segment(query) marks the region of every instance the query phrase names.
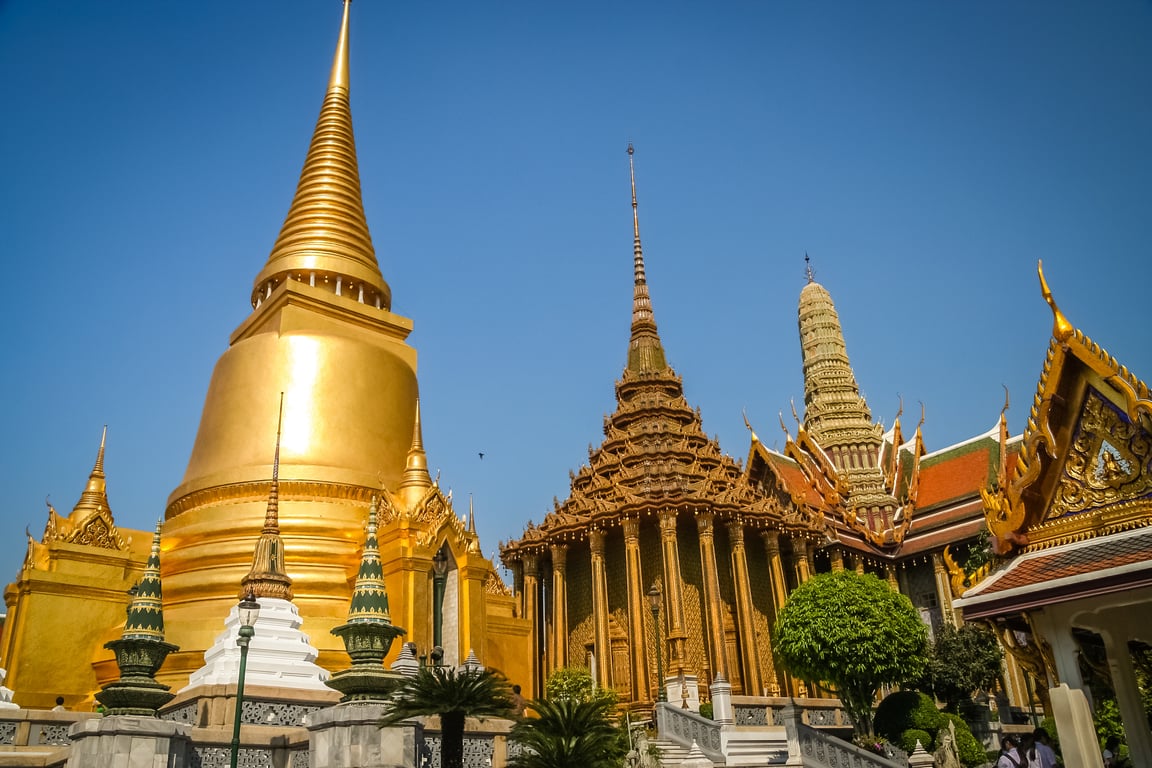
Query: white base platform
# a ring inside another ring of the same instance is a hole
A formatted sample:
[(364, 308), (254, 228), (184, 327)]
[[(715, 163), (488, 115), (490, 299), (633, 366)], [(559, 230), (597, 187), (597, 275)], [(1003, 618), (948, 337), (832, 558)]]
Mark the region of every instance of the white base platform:
[[(327, 692), (331, 690), (323, 682), (329, 678), (329, 673), (314, 663), (319, 653), (310, 643), (309, 637), (300, 631), (302, 621), (295, 605), (286, 599), (258, 598), (261, 607), (249, 648), (245, 678), (245, 686), (263, 686)], [(236, 643), (240, 624), (237, 607), (233, 606), (225, 622), (225, 628), (206, 652), (204, 666), (192, 674), (182, 692), (199, 686), (236, 684), (239, 672), (240, 650)]]

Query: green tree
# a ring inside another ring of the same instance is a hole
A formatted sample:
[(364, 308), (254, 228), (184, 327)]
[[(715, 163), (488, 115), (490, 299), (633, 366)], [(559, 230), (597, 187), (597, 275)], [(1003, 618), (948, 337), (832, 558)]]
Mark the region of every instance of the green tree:
[(924, 674), (914, 687), (932, 694), (945, 703), (949, 711), (957, 713), (960, 703), (969, 701), (976, 692), (992, 688), (1000, 675), (1003, 652), (992, 630), (984, 625), (965, 624), (958, 629), (949, 625), (941, 629), (931, 646)]
[(545, 682), (545, 698), (550, 700), (565, 699), (574, 699), (579, 701), (606, 700), (610, 705), (614, 705), (618, 699), (614, 689), (600, 687), (596, 685), (588, 669), (581, 667), (566, 667), (554, 671)]
[(881, 685), (902, 683), (920, 676), (926, 662), (927, 640), (926, 628), (909, 600), (873, 575), (859, 575), (851, 570), (816, 575), (793, 591), (780, 612), (774, 629), (775, 647), (786, 670), (795, 677), (825, 683), (837, 693), (853, 722), (858, 736), (872, 736), (872, 704)]
[(535, 715), (518, 721), (511, 730), (511, 739), (521, 747), (520, 753), (509, 761), (510, 768), (615, 768), (621, 765), (628, 746), (619, 729), (612, 721), (614, 705), (608, 697), (594, 697), (589, 698), (567, 697), (531, 701), (526, 707)]
[(458, 671), (452, 667), (422, 667), (415, 676), (405, 679), (396, 687), (386, 705), (379, 725), (386, 726), (414, 716), (439, 715), (441, 727), (441, 767), (446, 768), (462, 768), (465, 717), (510, 717), (512, 707), (511, 688), (503, 676), (487, 669)]

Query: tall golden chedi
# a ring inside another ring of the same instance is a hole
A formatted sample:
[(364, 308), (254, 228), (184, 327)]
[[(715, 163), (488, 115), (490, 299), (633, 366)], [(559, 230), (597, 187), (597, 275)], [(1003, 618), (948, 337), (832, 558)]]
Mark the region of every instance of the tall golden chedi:
[[(471, 650), (514, 680), (527, 677), (527, 622), (516, 617), (513, 598), (481, 551), (473, 522), (461, 520), (428, 473), (417, 412), (416, 351), (405, 342), (413, 323), (391, 312), (391, 291), (378, 265), (363, 210), (349, 102), (349, 4), (346, 0), (329, 82), (296, 193), (276, 243), (252, 287), (252, 314), (235, 330), (212, 375), (198, 432), (183, 480), (168, 499), (162, 557), (166, 637), (181, 650), (170, 655), (156, 679), (180, 689), (200, 667), (237, 598), (269, 509), (275, 504), (280, 559), (305, 631), (319, 651), (318, 664), (333, 672), (350, 663), (340, 641), (329, 630), (345, 622), (364, 540), (364, 522), (373, 496), (383, 496), (378, 529), (383, 571), (394, 618), (423, 653), (439, 637), (447, 660), (462, 660)], [(120, 635), (129, 589), (143, 570), (148, 538), (143, 532), (135, 549), (118, 536), (104, 497), (102, 463), (70, 519), (51, 514), (42, 544), (32, 541), (24, 570), (5, 595), (10, 610), (2, 648), (18, 704), (48, 707), (57, 693), (66, 695), (69, 706), (91, 705), (91, 694), (118, 674), (104, 642)], [(282, 392), (284, 410), (276, 488), (269, 460)], [(64, 617), (83, 611), (85, 635), (59, 632)], [(100, 589), (81, 576), (81, 565), (91, 574), (104, 567)], [(65, 582), (85, 587), (71, 596), (55, 585)], [(72, 552), (76, 536), (87, 536), (83, 551)]]
[(339, 652), (328, 631), (343, 620), (347, 604), (349, 565), (356, 562), (365, 508), (378, 487), (397, 483), (412, 432), (417, 388), (415, 350), (405, 343), (413, 323), (390, 312), (391, 292), (379, 269), (363, 210), (349, 99), (349, 8), (346, 4), (328, 86), (294, 199), (269, 258), (253, 283), (251, 315), (231, 334), (231, 345), (216, 364), (184, 480), (171, 494), (166, 512), (165, 607), (170, 636), (183, 648), (167, 669), (188, 672), (198, 667), (252, 560), (252, 534), (263, 517), (269, 490), (268, 455), (280, 392), (284, 392), (284, 422), (281, 446), (280, 519), (286, 555), (291, 568), (297, 606), (308, 621), (307, 631), (323, 652)]
[[(630, 145), (634, 239), (634, 283), (631, 332), (626, 368), (616, 386), (617, 409), (604, 423), (605, 440), (572, 478), (570, 497), (549, 513), (539, 527), (530, 524), (520, 539), (502, 546), (502, 559), (512, 570), (524, 617), (532, 621), (534, 658), (544, 660), (533, 669), (536, 691), (550, 671), (569, 665), (593, 668), (599, 685), (614, 688), (626, 702), (652, 702), (659, 692), (657, 649), (675, 698), (684, 679), (706, 685), (723, 676), (737, 694), (778, 693), (787, 683), (773, 666), (768, 626), (786, 595), (780, 541), (786, 523), (800, 550), (825, 537), (822, 519), (789, 513), (786, 499), (753, 491), (739, 467), (702, 430), (700, 414), (685, 401), (681, 379), (668, 364), (651, 307), (639, 230), (634, 169)], [(654, 582), (660, 585), (659, 626), (655, 626), (647, 595)]]

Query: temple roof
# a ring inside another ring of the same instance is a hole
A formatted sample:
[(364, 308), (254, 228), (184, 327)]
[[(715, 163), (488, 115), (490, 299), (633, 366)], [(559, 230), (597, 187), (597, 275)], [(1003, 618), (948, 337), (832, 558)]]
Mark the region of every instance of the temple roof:
[[(749, 524), (782, 527), (782, 508), (776, 494), (759, 494), (749, 485), (739, 464), (722, 452), (716, 440), (703, 433), (700, 412), (689, 405), (684, 396), (681, 379), (667, 363), (651, 307), (639, 234), (632, 146), (628, 146), (632, 180), (634, 239), (634, 277), (631, 334), (627, 364), (615, 387), (617, 408), (604, 422), (604, 440), (598, 448), (589, 448), (589, 461), (571, 476), (570, 496), (563, 502), (556, 501), (540, 526), (529, 524), (520, 540), (502, 545), (504, 559), (517, 552), (539, 548), (549, 543), (585, 538), (590, 530), (617, 525), (622, 519), (655, 515), (664, 510), (710, 512), (721, 517), (740, 518)], [(812, 523), (810, 534), (816, 537), (817, 525)]]

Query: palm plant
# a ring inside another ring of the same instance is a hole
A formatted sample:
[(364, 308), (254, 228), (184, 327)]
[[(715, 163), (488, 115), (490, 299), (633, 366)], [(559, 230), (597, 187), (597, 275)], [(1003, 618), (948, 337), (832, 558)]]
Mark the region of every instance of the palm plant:
[(522, 751), (509, 761), (510, 768), (618, 768), (627, 750), (624, 734), (612, 723), (613, 705), (611, 699), (595, 698), (588, 700), (565, 698), (535, 700), (527, 705), (537, 716), (523, 719), (514, 725), (510, 734), (511, 740), (519, 744)]
[(422, 667), (414, 677), (405, 679), (394, 690), (386, 705), (379, 724), (386, 727), (413, 716), (439, 715), (441, 727), (441, 768), (462, 768), (465, 717), (508, 717), (512, 707), (511, 689), (503, 676), (487, 669), (458, 671), (451, 667)]

